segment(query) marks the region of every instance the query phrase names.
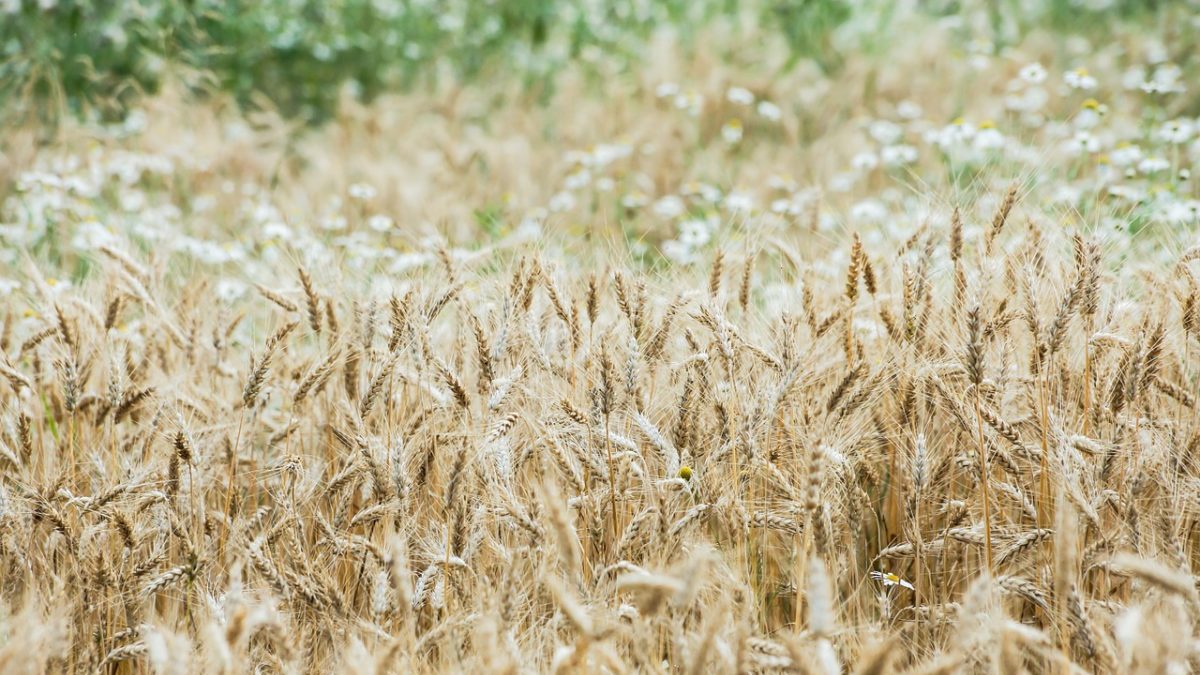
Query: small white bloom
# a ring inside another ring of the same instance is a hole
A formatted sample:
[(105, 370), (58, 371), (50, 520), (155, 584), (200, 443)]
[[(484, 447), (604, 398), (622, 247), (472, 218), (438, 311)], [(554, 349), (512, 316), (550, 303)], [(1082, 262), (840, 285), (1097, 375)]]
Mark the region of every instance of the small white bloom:
[(1164, 158), (1160, 157), (1148, 157), (1140, 161), (1137, 167), (1139, 172), (1143, 174), (1152, 174), (1167, 170), (1171, 167), (1170, 162)]
[(735, 212), (747, 212), (752, 211), (755, 207), (755, 202), (753, 197), (746, 192), (732, 191), (724, 199), (723, 205), (728, 211)]
[(564, 180), (564, 188), (568, 190), (576, 190), (587, 186), (591, 181), (591, 172), (586, 169), (581, 169), (568, 175)]
[(1171, 199), (1159, 207), (1156, 217), (1161, 221), (1175, 225), (1193, 224), (1200, 218), (1200, 201), (1194, 200), (1181, 200)]
[(685, 243), (674, 239), (663, 241), (661, 248), (662, 254), (676, 264), (684, 265), (693, 263), (697, 258), (695, 251)]
[(745, 105), (752, 105), (755, 101), (755, 97), (753, 93), (744, 88), (735, 86), (728, 89), (726, 96), (728, 101), (738, 104)]
[(692, 197), (696, 197), (703, 201), (715, 204), (721, 200), (722, 196), (720, 189), (707, 183), (689, 182), (682, 186), (681, 193), (685, 196)]
[(772, 174), (768, 178), (767, 185), (772, 189), (791, 192), (797, 189), (797, 185), (795, 181), (791, 176), (778, 174)]
[(944, 151), (949, 151), (963, 146), (974, 137), (977, 130), (974, 125), (964, 120), (958, 120), (939, 129), (930, 129), (923, 135), (926, 141), (935, 145)]
[(1073, 89), (1084, 90), (1091, 90), (1097, 87), (1097, 80), (1092, 76), (1088, 72), (1085, 68), (1078, 68), (1064, 74), (1064, 82)]
[(759, 102), (757, 109), (758, 114), (769, 121), (777, 121), (781, 119), (782, 115), (782, 111), (779, 106), (769, 101), (764, 100)]
[(348, 193), (351, 197), (362, 201), (366, 201), (374, 198), (377, 193), (376, 189), (371, 185), (364, 183), (355, 183), (348, 187)]
[(798, 215), (802, 212), (800, 205), (793, 199), (777, 199), (771, 202), (770, 207), (771, 212), (779, 214), (784, 214), (793, 216)]
[(1121, 84), (1122, 88), (1132, 91), (1141, 89), (1146, 81), (1146, 69), (1142, 66), (1133, 66), (1122, 72), (1121, 79)]
[(127, 212), (132, 213), (139, 212), (146, 206), (147, 200), (146, 194), (140, 190), (134, 189), (126, 189), (120, 191), (118, 198), (121, 208)]
[(845, 171), (834, 174), (829, 180), (829, 189), (835, 192), (848, 192), (859, 178), (858, 174), (854, 172)]
[(262, 230), (262, 236), (266, 239), (291, 239), (293, 235), (290, 227), (282, 222), (276, 221), (264, 223)]
[(1145, 93), (1182, 93), (1185, 89), (1180, 79), (1182, 75), (1182, 69), (1175, 64), (1167, 63), (1157, 67), (1150, 79), (1142, 83), (1140, 87)]
[(1142, 190), (1136, 187), (1118, 184), (1110, 186), (1108, 190), (1109, 195), (1119, 199), (1133, 203), (1141, 202), (1145, 197)]
[(886, 219), (888, 214), (887, 208), (880, 202), (874, 199), (866, 199), (855, 204), (851, 210), (851, 217), (854, 221), (866, 223), (879, 223)]
[(897, 116), (906, 120), (914, 120), (919, 118), (923, 115), (923, 110), (921, 106), (915, 102), (910, 100), (905, 100), (898, 103), (896, 109)]
[(647, 196), (643, 193), (637, 191), (633, 191), (623, 196), (621, 200), (622, 206), (628, 209), (635, 209), (645, 206), (649, 201)]
[(531, 239), (541, 236), (542, 232), (542, 223), (540, 218), (528, 215), (521, 220), (516, 229), (514, 234), (519, 239)]
[(675, 195), (668, 195), (656, 201), (653, 207), (653, 212), (660, 217), (668, 219), (673, 219), (683, 214), (685, 209), (685, 205), (682, 199)]
[(570, 192), (564, 191), (560, 191), (551, 198), (547, 206), (550, 211), (555, 212), (562, 212), (572, 209), (576, 204), (576, 198)]
[(903, 134), (903, 129), (896, 123), (886, 120), (874, 120), (868, 128), (868, 133), (873, 139), (882, 145), (891, 145), (899, 141)]
[(1020, 79), (1030, 84), (1040, 84), (1045, 81), (1047, 77), (1047, 73), (1045, 69), (1040, 63), (1035, 62), (1025, 66), (1020, 70), (1019, 75)]
[(918, 150), (913, 146), (905, 144), (886, 146), (881, 151), (881, 159), (886, 166), (893, 167), (901, 166), (913, 163), (918, 159)]
[(700, 219), (692, 219), (680, 223), (678, 227), (679, 231), (678, 240), (687, 246), (695, 248), (703, 246), (709, 242), (711, 238), (711, 230), (708, 222)]
[(1071, 142), (1071, 149), (1076, 153), (1093, 153), (1098, 152), (1101, 148), (1101, 142), (1096, 136), (1085, 130), (1081, 130), (1076, 133)]
[(215, 287), (215, 292), (218, 298), (225, 302), (232, 302), (240, 297), (246, 292), (247, 288), (246, 284), (237, 280), (229, 278), (222, 278), (217, 283)]
[(1165, 122), (1158, 131), (1158, 136), (1167, 143), (1176, 144), (1182, 144), (1187, 142), (1192, 136), (1195, 129), (1193, 123), (1189, 120), (1180, 118)]
[(1002, 147), (1005, 143), (1005, 137), (1000, 131), (994, 128), (986, 128), (979, 131), (976, 135), (973, 142), (976, 148), (982, 150), (994, 150)]
[(722, 138), (729, 144), (736, 144), (743, 138), (743, 128), (741, 123), (738, 119), (734, 119), (727, 122), (722, 126), (721, 131)]
[(685, 92), (677, 95), (674, 100), (675, 107), (686, 112), (692, 116), (698, 116), (703, 107), (704, 101), (703, 97), (697, 93), (693, 92)]
[(372, 215), (367, 221), (367, 224), (369, 228), (377, 232), (387, 232), (393, 225), (393, 220), (388, 216), (380, 214)]
[(348, 223), (347, 219), (343, 216), (335, 214), (322, 219), (321, 224), (322, 229), (329, 231), (340, 231), (346, 229)]
[(634, 150), (630, 145), (622, 144), (600, 143), (593, 149), (587, 162), (594, 168), (604, 167), (613, 162), (630, 156)]
[(879, 162), (879, 157), (873, 152), (865, 151), (856, 154), (852, 159), (851, 164), (855, 170), (866, 172), (872, 170), (878, 166)]
[(872, 579), (882, 582), (885, 587), (899, 586), (911, 590), (915, 590), (913, 584), (903, 579), (894, 573), (878, 571), (872, 571), (870, 575)]
[(1156, 39), (1149, 39), (1143, 46), (1147, 63), (1154, 64), (1154, 65), (1163, 63), (1167, 61), (1169, 55), (1165, 45), (1160, 41)]
[(1110, 162), (1115, 166), (1122, 167), (1129, 166), (1134, 164), (1142, 159), (1143, 155), (1139, 146), (1130, 144), (1119, 146), (1109, 154)]

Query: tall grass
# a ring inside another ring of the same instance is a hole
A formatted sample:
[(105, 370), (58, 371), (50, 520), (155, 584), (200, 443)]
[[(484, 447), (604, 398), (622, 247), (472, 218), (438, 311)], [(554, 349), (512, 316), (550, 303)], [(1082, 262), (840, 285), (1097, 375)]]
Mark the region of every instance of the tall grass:
[[(606, 36), (648, 56), (644, 63), (585, 50), (555, 77), (556, 89), (535, 98), (523, 89), (518, 29), (481, 62), (475, 82), (455, 74), (418, 93), (364, 103), (344, 92), (326, 125), (309, 128), (271, 108), (241, 110), (235, 97), (165, 74), (164, 89), (119, 121), (6, 128), (0, 145), (0, 672), (859, 673), (1019, 672), (1188, 673), (1196, 662), (1196, 341), (1200, 339), (1191, 37), (1112, 22), (1115, 39), (1092, 55), (1062, 33), (968, 44), (988, 24), (989, 7), (893, 30), (889, 12), (772, 5), (775, 18), (816, 11), (803, 42), (882, 34), (888, 43), (790, 64), (791, 51), (751, 21), (749, 37), (716, 20), (684, 38), (652, 28)], [(284, 65), (268, 47), (203, 76), (304, 82), (297, 101), (355, 69), (337, 61), (306, 71), (307, 56)], [(546, 21), (548, 52), (563, 44), (542, 5), (498, 3), (522, 27)], [(656, 5), (680, 35), (703, 23), (705, 6)]]
[[(705, 292), (673, 294), (700, 281), (685, 274), (652, 279), (620, 268), (587, 279), (534, 252), (464, 258), (447, 254), (386, 301), (354, 292), (329, 271), (308, 270), (261, 281), (260, 297), (219, 312), (202, 276), (175, 287), (152, 259), (105, 248), (94, 282), (65, 292), (43, 291), (40, 321), (4, 332), (3, 597), (16, 614), (5, 621), (5, 669), (205, 671), (370, 669), (395, 672), (660, 670), (720, 672), (865, 669), (1157, 672), (1188, 665), (1197, 609), (1190, 505), (1196, 498), (1191, 449), (1200, 437), (1187, 359), (1196, 330), (1192, 250), (1136, 291), (1114, 284), (1102, 248), (1082, 235), (1063, 237), (1024, 224), (1012, 195), (978, 238), (929, 226), (897, 249), (873, 250), (856, 242), (843, 279), (798, 276), (808, 263), (771, 251), (728, 250), (713, 260)], [(761, 280), (777, 273), (803, 287), (803, 300), (772, 321), (762, 305)], [(904, 585), (873, 581), (872, 570), (888, 572)]]

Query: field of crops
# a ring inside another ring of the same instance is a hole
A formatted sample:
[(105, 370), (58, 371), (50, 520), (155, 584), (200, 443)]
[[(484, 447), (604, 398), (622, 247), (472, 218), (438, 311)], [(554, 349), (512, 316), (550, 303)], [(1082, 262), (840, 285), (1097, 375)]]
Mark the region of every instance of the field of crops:
[(1187, 673), (1200, 668), (1200, 176), (1200, 6), (1195, 1), (1029, 0), (450, 1), (0, 0), (0, 673)]

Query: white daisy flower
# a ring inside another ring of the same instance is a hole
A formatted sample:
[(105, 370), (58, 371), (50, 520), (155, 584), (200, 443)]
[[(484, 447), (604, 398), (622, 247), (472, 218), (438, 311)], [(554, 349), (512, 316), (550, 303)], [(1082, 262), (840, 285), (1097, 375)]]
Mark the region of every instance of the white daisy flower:
[(913, 146), (905, 144), (898, 144), (885, 147), (880, 151), (881, 159), (886, 166), (893, 167), (901, 166), (913, 163), (918, 159), (918, 150)]
[(875, 120), (869, 125), (868, 130), (869, 135), (876, 141), (882, 145), (891, 145), (897, 143), (901, 138), (903, 134), (903, 128), (899, 125), (888, 120)]
[(782, 115), (782, 111), (779, 106), (769, 101), (764, 100), (759, 102), (757, 109), (758, 114), (769, 121), (777, 121), (781, 119)]
[(367, 201), (374, 198), (377, 194), (376, 189), (371, 185), (364, 183), (355, 183), (348, 187), (348, 194), (353, 198), (362, 201)]
[(869, 171), (877, 167), (879, 163), (879, 157), (873, 152), (865, 151), (856, 154), (851, 161), (851, 165), (855, 170), (862, 171)]
[(872, 571), (870, 574), (871, 578), (882, 583), (886, 587), (899, 586), (911, 590), (915, 590), (913, 584), (903, 579), (894, 573), (879, 571)]
[(1020, 79), (1030, 84), (1039, 84), (1045, 81), (1047, 77), (1047, 73), (1045, 69), (1040, 63), (1035, 62), (1025, 66), (1020, 70), (1019, 75)]
[(914, 120), (920, 118), (923, 114), (923, 110), (921, 106), (915, 102), (910, 100), (905, 100), (898, 103), (896, 109), (897, 116), (906, 120)]
[(680, 90), (679, 85), (673, 82), (665, 82), (658, 84), (655, 90), (656, 97), (663, 98), (673, 97), (679, 94)]
[(725, 198), (723, 202), (725, 209), (731, 212), (747, 212), (752, 211), (755, 207), (755, 203), (754, 198), (747, 193), (736, 191), (731, 191)]
[(743, 138), (743, 127), (741, 121), (735, 118), (727, 122), (722, 126), (721, 131), (722, 138), (729, 144), (736, 144)]
[(372, 215), (367, 221), (367, 224), (369, 228), (377, 232), (385, 232), (393, 227), (393, 220), (388, 216), (380, 214)]
[(682, 215), (685, 209), (685, 205), (682, 199), (674, 195), (669, 195), (661, 198), (653, 204), (653, 212), (662, 218), (671, 219)]
[(1158, 136), (1167, 143), (1176, 144), (1182, 144), (1187, 142), (1192, 136), (1195, 130), (1193, 123), (1189, 120), (1181, 118), (1165, 122), (1158, 131)]
[(728, 101), (738, 104), (745, 105), (752, 105), (755, 101), (755, 97), (753, 93), (744, 88), (735, 86), (728, 89), (726, 96)]
[(1148, 157), (1140, 161), (1137, 167), (1139, 172), (1143, 174), (1153, 174), (1170, 169), (1170, 162), (1164, 158), (1160, 157)]
[(1096, 79), (1088, 73), (1087, 69), (1081, 67), (1064, 74), (1064, 82), (1073, 89), (1084, 90), (1090, 90), (1095, 89), (1098, 83)]

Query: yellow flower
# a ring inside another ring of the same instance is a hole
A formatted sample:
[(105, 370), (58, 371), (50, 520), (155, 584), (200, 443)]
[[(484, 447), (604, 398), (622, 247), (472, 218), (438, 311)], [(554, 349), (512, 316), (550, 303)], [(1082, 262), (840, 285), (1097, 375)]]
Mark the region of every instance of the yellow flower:
[(991, 129), (996, 127), (995, 122), (990, 119), (984, 119), (980, 124), (980, 129)]
[(1082, 102), (1082, 107), (1086, 109), (1098, 110), (1100, 108), (1100, 104), (1095, 98), (1089, 98)]
[(685, 480), (689, 480), (692, 476), (693, 472), (691, 468), (687, 466), (682, 466), (677, 473), (679, 477)]

